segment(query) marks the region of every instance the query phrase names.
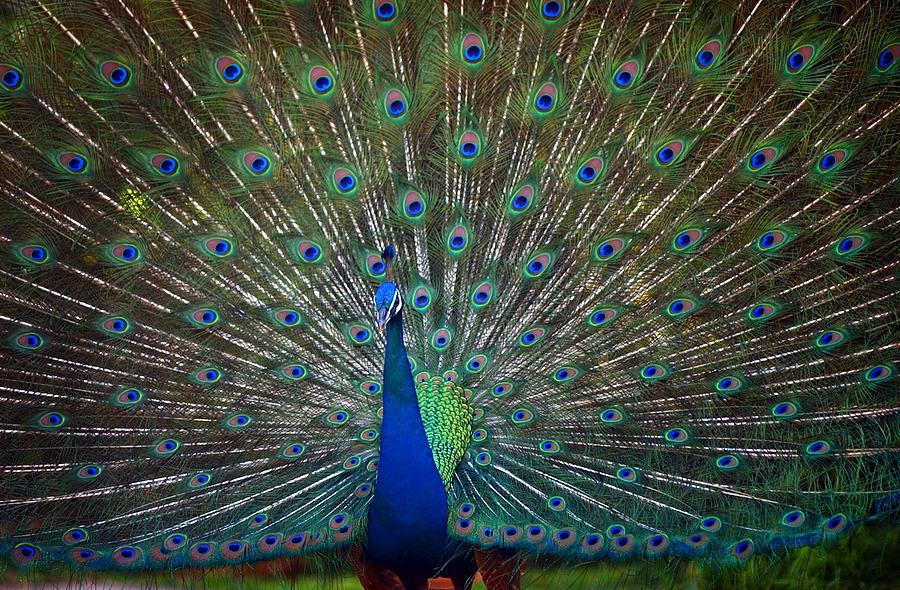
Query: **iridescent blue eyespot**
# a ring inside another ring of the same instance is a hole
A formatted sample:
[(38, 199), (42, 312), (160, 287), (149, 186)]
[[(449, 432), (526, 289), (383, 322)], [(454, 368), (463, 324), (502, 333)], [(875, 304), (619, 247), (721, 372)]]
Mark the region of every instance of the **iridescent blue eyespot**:
[(559, 18), (562, 13), (562, 6), (558, 0), (546, 0), (542, 6), (542, 15), (548, 20), (555, 20)]
[(831, 451), (831, 445), (825, 441), (814, 441), (806, 446), (806, 452), (811, 455), (825, 455)]
[(84, 156), (70, 152), (62, 153), (58, 158), (59, 162), (66, 168), (66, 170), (72, 173), (77, 174), (84, 172), (87, 168), (87, 160)]
[(553, 96), (549, 94), (546, 93), (538, 95), (536, 102), (536, 107), (539, 111), (544, 112), (549, 111), (553, 105), (554, 101)]
[(321, 66), (315, 66), (310, 70), (309, 77), (309, 81), (312, 91), (316, 94), (321, 96), (330, 93), (334, 86), (334, 81), (333, 77), (325, 67)]
[(100, 73), (109, 84), (117, 88), (121, 88), (127, 85), (131, 77), (131, 73), (128, 67), (121, 63), (113, 61), (108, 61), (100, 64)]
[(816, 53), (816, 47), (812, 45), (808, 44), (799, 47), (792, 51), (786, 59), (785, 68), (789, 74), (797, 74), (809, 65)]
[(23, 79), (21, 72), (17, 69), (9, 65), (0, 64), (0, 84), (7, 90), (16, 90), (21, 86)]
[(244, 71), (240, 63), (229, 57), (221, 57), (216, 60), (215, 66), (218, 73), (222, 80), (228, 84), (235, 84), (240, 81), (243, 76)]
[(897, 62), (897, 56), (900, 55), (900, 43), (894, 43), (880, 51), (876, 64), (876, 69), (880, 72), (884, 73)]
[(579, 171), (579, 177), (582, 181), (586, 182), (590, 182), (595, 178), (597, 173), (596, 169), (592, 166), (588, 165), (584, 165)]
[(385, 23), (391, 21), (396, 15), (397, 10), (394, 2), (387, 0), (383, 1), (376, 1), (375, 11), (376, 19), (381, 22)]

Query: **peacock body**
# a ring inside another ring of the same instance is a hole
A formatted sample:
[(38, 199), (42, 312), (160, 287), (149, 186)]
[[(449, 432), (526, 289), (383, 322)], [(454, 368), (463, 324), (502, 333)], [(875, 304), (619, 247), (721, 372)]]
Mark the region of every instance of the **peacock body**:
[(900, 490), (898, 348), (900, 31), (897, 5), (880, 1), (764, 3), (551, 0), (460, 2), (277, 0), (15, 0), (0, 7), (0, 424), (0, 555), (22, 568), (173, 570), (338, 552), (353, 561), (365, 588), (420, 587), (441, 571), (463, 589), (480, 567), (490, 588), (515, 588), (525, 555), (542, 555), (569, 562), (673, 556), (734, 562), (828, 540), (896, 510)]

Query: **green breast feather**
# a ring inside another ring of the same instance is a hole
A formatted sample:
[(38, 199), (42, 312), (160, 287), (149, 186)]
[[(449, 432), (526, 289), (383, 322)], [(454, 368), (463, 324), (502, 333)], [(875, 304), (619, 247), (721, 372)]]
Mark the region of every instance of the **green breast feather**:
[(435, 464), (445, 485), (449, 489), (453, 473), (465, 453), (471, 439), (473, 418), (473, 408), (469, 405), (463, 389), (452, 381), (448, 381), (439, 376), (431, 376), (423, 372), (416, 378), (416, 389), (420, 412), (429, 444), (433, 454)]

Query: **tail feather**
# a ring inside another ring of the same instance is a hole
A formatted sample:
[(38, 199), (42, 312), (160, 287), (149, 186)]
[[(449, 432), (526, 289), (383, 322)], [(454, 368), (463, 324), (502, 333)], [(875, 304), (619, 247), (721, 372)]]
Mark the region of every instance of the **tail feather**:
[(0, 501), (0, 550), (18, 563), (61, 561), (103, 568), (192, 566), (282, 556), (362, 541), (377, 467), (383, 339), (371, 320), (371, 293), (386, 276), (384, 244), (397, 249), (392, 276), (406, 296), (405, 335), (414, 370), (449, 376), (468, 390), (475, 413), (473, 439), (450, 488), (450, 533), (463, 542), (584, 559), (662, 554), (746, 558), (754, 553), (819, 542), (889, 509), (898, 486), (897, 359), (897, 66), (879, 62), (898, 37), (894, 7), (873, 1), (843, 6), (720, 6), (652, 2), (463, 4), (399, 3), (398, 15), (385, 19), (375, 4), (188, 1), (171, 4), (24, 2), (3, 10), (0, 87), (0, 310), (3, 497)]

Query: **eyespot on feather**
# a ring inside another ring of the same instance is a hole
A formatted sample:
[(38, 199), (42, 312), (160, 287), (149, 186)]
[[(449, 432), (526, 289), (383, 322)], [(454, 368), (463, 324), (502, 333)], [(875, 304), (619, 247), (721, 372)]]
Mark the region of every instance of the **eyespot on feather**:
[(602, 308), (591, 312), (588, 318), (588, 323), (593, 327), (599, 327), (607, 325), (618, 316), (618, 311), (613, 308)]
[(263, 536), (257, 544), (257, 549), (263, 553), (268, 553), (276, 550), (281, 543), (283, 535), (276, 533)]
[(37, 425), (41, 428), (48, 431), (55, 431), (61, 428), (66, 423), (66, 417), (61, 413), (53, 411), (54, 412), (46, 412), (40, 416), (37, 421)]
[(539, 87), (534, 99), (534, 108), (541, 114), (549, 114), (555, 110), (557, 102), (557, 96), (558, 92), (555, 84), (548, 82)]
[(220, 552), (223, 558), (227, 560), (232, 561), (239, 559), (242, 557), (247, 547), (246, 543), (241, 541), (233, 540), (224, 542), (220, 547)]
[(406, 193), (406, 194), (403, 200), (403, 210), (408, 217), (412, 219), (418, 219), (424, 215), (427, 207), (425, 201), (417, 191), (411, 190)]
[(605, 163), (603, 159), (599, 157), (591, 157), (580, 165), (576, 171), (576, 182), (582, 186), (589, 186), (595, 184), (605, 171)]
[(535, 416), (533, 412), (527, 408), (522, 407), (515, 410), (510, 414), (510, 418), (514, 424), (521, 425), (529, 424), (533, 421)]
[(633, 468), (627, 467), (622, 467), (616, 470), (616, 477), (620, 480), (628, 483), (636, 481), (638, 473)]
[(159, 456), (170, 456), (176, 453), (181, 448), (181, 443), (174, 439), (164, 439), (154, 445), (154, 453)]
[(620, 91), (630, 89), (638, 78), (640, 65), (637, 60), (629, 60), (620, 66), (613, 75), (613, 84), (614, 88)]
[(620, 423), (624, 421), (626, 416), (621, 410), (614, 408), (609, 408), (600, 412), (599, 415), (603, 423), (612, 425)]
[(315, 66), (310, 69), (309, 78), (308, 77), (310, 90), (317, 96), (328, 96), (334, 89), (334, 77), (328, 69), (322, 66)]
[(102, 319), (100, 325), (101, 329), (108, 334), (115, 335), (122, 335), (130, 331), (131, 325), (127, 319), (121, 316), (113, 316)]
[(128, 85), (131, 79), (131, 70), (125, 65), (120, 62), (114, 61), (107, 61), (100, 64), (100, 72), (104, 80), (110, 85), (115, 88), (122, 88)]
[(649, 537), (645, 545), (646, 552), (650, 555), (658, 555), (664, 552), (669, 547), (669, 540), (667, 536), (663, 534)]
[(834, 247), (834, 252), (839, 258), (844, 257), (851, 257), (867, 246), (870, 240), (867, 236), (853, 234), (840, 239)]
[(897, 58), (900, 57), (900, 43), (896, 43), (884, 48), (880, 51), (877, 59), (876, 60), (876, 68), (878, 72), (882, 73), (886, 72), (894, 66), (897, 62)]
[(460, 156), (465, 160), (473, 160), (479, 155), (481, 146), (481, 140), (475, 132), (471, 131), (466, 131), (461, 136), (458, 142), (458, 151)]
[(180, 167), (178, 160), (172, 156), (161, 154), (156, 154), (151, 159), (151, 164), (156, 171), (163, 176), (167, 177), (175, 175), (178, 171)]
[(129, 566), (139, 561), (142, 557), (142, 553), (140, 549), (133, 547), (120, 547), (113, 552), (113, 561), (120, 566)]
[(194, 475), (188, 483), (188, 487), (192, 489), (200, 488), (208, 484), (211, 480), (211, 476), (206, 473), (199, 473), (201, 474)]
[(565, 366), (558, 369), (553, 373), (552, 377), (554, 381), (559, 382), (567, 382), (572, 380), (579, 375), (579, 370), (574, 367), (570, 366)]
[(281, 457), (288, 459), (295, 459), (301, 455), (302, 455), (305, 450), (305, 446), (299, 443), (290, 443), (284, 447), (281, 452)]
[(202, 385), (202, 384), (211, 385), (221, 380), (222, 376), (221, 371), (213, 367), (207, 367), (198, 370), (194, 375), (197, 382)]
[(88, 168), (88, 161), (86, 157), (73, 152), (64, 152), (58, 156), (58, 163), (68, 172), (74, 174), (80, 174), (86, 172)]
[(666, 308), (666, 313), (671, 317), (676, 318), (684, 316), (689, 314), (696, 310), (699, 307), (696, 301), (689, 298), (679, 298), (670, 302)]
[(538, 543), (542, 541), (546, 535), (546, 530), (542, 527), (538, 525), (532, 525), (527, 527), (525, 532), (525, 536), (528, 541), (532, 543)]
[(341, 425), (347, 423), (350, 418), (350, 414), (345, 410), (336, 410), (328, 415), (326, 418), (327, 422), (332, 425)]
[(42, 553), (40, 548), (29, 543), (19, 543), (12, 549), (11, 556), (13, 561), (20, 565), (24, 565), (32, 563), (36, 561), (40, 558)]
[(91, 480), (95, 479), (100, 476), (103, 470), (102, 466), (94, 465), (88, 465), (78, 468), (76, 472), (76, 477), (81, 480)]
[(508, 202), (508, 211), (513, 216), (522, 214), (528, 211), (531, 207), (533, 203), (536, 190), (532, 184), (524, 184), (511, 193)]
[(215, 550), (215, 545), (208, 543), (197, 543), (190, 549), (190, 558), (195, 562), (203, 562), (213, 557)]
[(543, 19), (549, 23), (553, 23), (561, 18), (565, 11), (566, 6), (564, 0), (541, 0), (541, 15)]
[(475, 354), (469, 358), (465, 365), (466, 371), (470, 373), (478, 373), (484, 370), (488, 363), (488, 357), (484, 354)]
[(67, 545), (73, 545), (85, 542), (88, 540), (89, 536), (86, 530), (80, 527), (76, 527), (68, 530), (63, 536), (63, 543)]
[(655, 161), (657, 165), (664, 167), (671, 165), (677, 161), (685, 148), (685, 143), (680, 140), (671, 140), (656, 150)]
[(672, 241), (672, 248), (677, 252), (685, 252), (690, 250), (697, 246), (697, 245), (703, 237), (703, 231), (698, 228), (689, 228), (678, 233)]
[(624, 534), (614, 538), (610, 544), (611, 547), (616, 553), (621, 555), (630, 552), (634, 547), (634, 537)]
[(483, 282), (475, 288), (472, 294), (471, 301), (472, 305), (478, 309), (482, 308), (491, 302), (493, 295), (493, 287), (491, 283), (487, 282)]
[(358, 325), (353, 325), (348, 328), (348, 332), (351, 342), (358, 344), (368, 344), (372, 338), (372, 333), (366, 326)]
[(301, 240), (296, 245), (296, 250), (302, 262), (314, 264), (322, 261), (323, 255), (323, 251), (321, 246), (315, 242), (308, 240)]
[(431, 339), (431, 345), (435, 350), (442, 351), (450, 345), (452, 341), (452, 333), (446, 329), (438, 329), (433, 335)]
[(373, 12), (377, 21), (383, 24), (388, 24), (395, 20), (397, 13), (397, 6), (393, 0), (375, 0), (373, 3)]
[(245, 414), (237, 414), (229, 417), (225, 420), (225, 426), (232, 429), (242, 429), (248, 426), (252, 423), (252, 418)]
[(17, 348), (24, 351), (36, 351), (42, 348), (46, 343), (43, 337), (37, 332), (30, 331), (28, 332), (20, 333), (13, 336), (11, 340), (12, 344)]
[(472, 33), (468, 33), (463, 39), (460, 50), (461, 56), (464, 62), (470, 65), (477, 65), (484, 59), (485, 51), (484, 42), (478, 34)]
[(553, 261), (550, 253), (539, 253), (531, 258), (525, 265), (523, 269), (524, 275), (528, 278), (535, 278), (540, 277), (546, 273), (551, 267)]
[(721, 44), (719, 40), (712, 39), (699, 49), (695, 57), (694, 64), (697, 69), (702, 71), (707, 70), (715, 64), (721, 50)]
[(772, 416), (777, 420), (785, 420), (794, 417), (799, 412), (798, 406), (792, 402), (782, 402), (772, 406), (771, 411)]
[(626, 250), (629, 245), (629, 240), (623, 237), (613, 237), (600, 242), (594, 250), (594, 259), (600, 262), (609, 262), (616, 259)]
[(597, 534), (593, 534), (584, 538), (581, 542), (581, 550), (590, 555), (596, 553), (602, 549), (604, 545), (603, 538)]
[(540, 451), (544, 454), (558, 454), (561, 450), (560, 444), (553, 440), (545, 440), (540, 443), (538, 447)]
[(259, 176), (264, 174), (270, 169), (270, 159), (266, 156), (257, 152), (250, 151), (243, 156), (242, 160), (248, 172), (255, 176)]
[(20, 69), (8, 64), (4, 64), (0, 63), (0, 87), (8, 91), (14, 91), (20, 89), (24, 81), (24, 77)]
[(143, 257), (141, 250), (138, 246), (130, 243), (123, 243), (112, 245), (109, 250), (110, 254), (118, 261), (124, 264), (130, 264), (141, 261)]
[(20, 260), (36, 266), (44, 264), (50, 261), (51, 259), (48, 249), (40, 244), (27, 244), (17, 248), (16, 252)]
[(469, 240), (468, 230), (462, 225), (458, 225), (452, 229), (447, 238), (447, 246), (451, 253), (452, 254), (461, 254), (467, 247)]
[(236, 84), (240, 82), (244, 75), (244, 68), (238, 61), (226, 56), (222, 56), (217, 59), (215, 64), (216, 70), (221, 80), (227, 84)]
[(834, 171), (841, 167), (842, 164), (849, 154), (848, 150), (842, 149), (834, 149), (824, 154), (818, 161), (816, 165), (819, 173), (829, 173)]
[(751, 171), (758, 171), (770, 165), (774, 161), (778, 154), (778, 150), (773, 147), (765, 147), (756, 151), (748, 158), (746, 166)]
[(816, 49), (811, 45), (807, 44), (799, 47), (794, 50), (786, 57), (785, 68), (788, 73), (793, 74), (801, 72), (808, 64), (813, 57)]
[(216, 258), (223, 258), (233, 254), (234, 250), (233, 244), (230, 240), (223, 237), (212, 237), (202, 242), (206, 253)]
[(689, 441), (689, 435), (687, 430), (683, 428), (671, 428), (664, 433), (664, 437), (667, 443), (672, 444), (682, 444)]
[(339, 167), (332, 172), (332, 180), (334, 188), (337, 192), (344, 195), (354, 193), (357, 186), (357, 180), (356, 176), (350, 169)]
[(503, 397), (507, 395), (512, 391), (513, 387), (512, 383), (506, 382), (500, 382), (491, 387), (491, 394), (495, 397)]
[(803, 525), (806, 520), (806, 514), (800, 510), (794, 510), (785, 514), (782, 518), (781, 523), (785, 526), (793, 528), (797, 528)]
[(752, 540), (748, 539), (745, 539), (735, 543), (731, 546), (730, 553), (732, 556), (741, 560), (745, 560), (752, 556), (755, 551), (755, 548)]

